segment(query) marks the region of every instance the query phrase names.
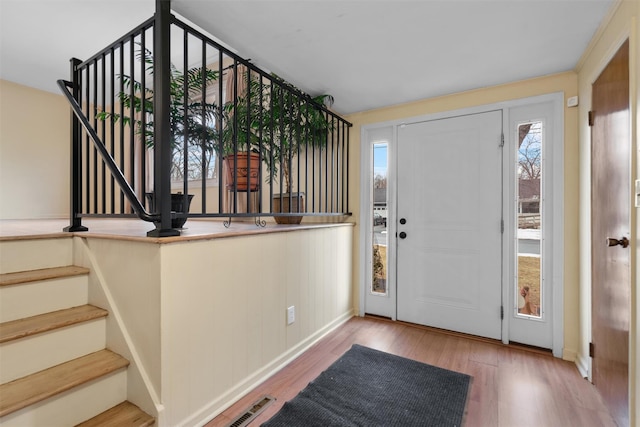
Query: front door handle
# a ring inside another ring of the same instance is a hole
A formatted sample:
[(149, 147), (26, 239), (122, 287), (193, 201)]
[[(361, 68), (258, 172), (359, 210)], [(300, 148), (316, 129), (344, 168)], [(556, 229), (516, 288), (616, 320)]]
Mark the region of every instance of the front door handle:
[(629, 241), (627, 237), (622, 237), (621, 239), (609, 238), (605, 239), (607, 240), (607, 247), (611, 247), (619, 245), (623, 247), (623, 248), (627, 248), (629, 245)]
[(401, 232), (400, 231), (399, 236), (401, 239), (405, 239), (407, 236), (406, 232)]

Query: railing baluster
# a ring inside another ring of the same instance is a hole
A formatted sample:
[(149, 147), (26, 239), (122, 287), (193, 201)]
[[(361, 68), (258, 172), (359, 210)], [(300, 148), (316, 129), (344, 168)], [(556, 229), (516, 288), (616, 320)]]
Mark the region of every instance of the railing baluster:
[(269, 167), (269, 213), (274, 211), (273, 203), (274, 195), (273, 186), (273, 182), (275, 178), (274, 173), (275, 162), (274, 153), (274, 136), (274, 119), (275, 115), (274, 106), (274, 87), (273, 82), (270, 86), (269, 107), (270, 115), (269, 119), (271, 124), (269, 128)]
[[(115, 105), (116, 101), (115, 88), (115, 51), (112, 46), (110, 49), (110, 77), (111, 75), (110, 86), (111, 90), (110, 93), (111, 107), (110, 111), (111, 115), (115, 114)], [(110, 213), (115, 214), (115, 179), (111, 173), (110, 176), (110, 204), (111, 202)], [(110, 151), (112, 156), (115, 156), (115, 121), (110, 119)]]
[[(92, 166), (93, 182), (93, 213), (98, 213), (98, 163), (97, 148), (93, 147)], [(97, 64), (95, 61), (92, 65), (93, 75), (93, 79), (91, 85), (92, 100), (91, 116), (93, 119), (93, 123), (94, 129), (97, 128), (98, 121), (95, 115), (95, 110), (98, 104), (97, 91), (98, 85)]]
[[(308, 197), (308, 157), (309, 143), (308, 145), (309, 128), (308, 126), (304, 126), (302, 131), (303, 133), (302, 139), (304, 147), (304, 191), (305, 197)], [(303, 116), (304, 123), (308, 123), (309, 119), (309, 103), (305, 100), (303, 101), (304, 109), (304, 118)], [(309, 206), (308, 199), (305, 203), (304, 210), (305, 213), (308, 212), (308, 204)]]
[[(129, 43), (130, 43), (130, 62), (129, 66), (130, 72), (130, 91), (129, 95), (131, 100), (130, 113), (130, 118), (132, 124), (136, 118), (135, 103), (134, 101), (135, 97), (135, 60), (135, 51), (134, 47), (135, 43), (135, 35), (131, 35)], [(135, 183), (136, 179), (135, 154), (135, 136), (136, 130), (134, 125), (130, 126), (129, 157), (130, 174), (129, 181), (135, 192), (136, 187)], [(133, 210), (131, 210), (132, 214)]]
[[(188, 151), (190, 134), (189, 136), (188, 116), (187, 114), (189, 98), (189, 77), (188, 68), (189, 64), (188, 49), (188, 33), (183, 30), (183, 77), (183, 85), (182, 89), (183, 95), (183, 102), (182, 107), (184, 112), (182, 125), (183, 127), (182, 144), (183, 156), (183, 169), (182, 173), (183, 187), (183, 206), (186, 206), (186, 200), (188, 192), (188, 184), (189, 164), (188, 162), (189, 158)], [(172, 136), (172, 144), (177, 144), (178, 142), (174, 141)], [(174, 166), (173, 155), (172, 157), (172, 170)]]
[(338, 163), (337, 180), (338, 180), (336, 188), (337, 194), (336, 200), (337, 208), (339, 211), (343, 205), (343, 174), (343, 163), (344, 154), (342, 140), (344, 137), (342, 123), (338, 122), (338, 133), (337, 154), (338, 158), (337, 165)]
[(342, 124), (343, 132), (343, 136), (342, 153), (343, 151), (342, 160), (342, 200), (341, 211), (346, 211), (347, 201), (348, 181), (347, 177), (348, 165), (347, 159), (348, 153), (348, 148), (347, 140), (349, 132), (349, 128)]
[[(141, 141), (139, 153), (140, 157), (140, 189), (139, 194), (142, 201), (146, 199), (145, 195), (147, 191), (146, 187), (147, 157), (146, 132), (147, 123), (146, 94), (147, 90), (146, 83), (146, 64), (144, 60), (140, 60), (141, 87), (140, 91), (141, 105), (141, 122), (140, 126), (141, 132)], [(146, 30), (141, 30), (140, 49), (141, 54), (144, 55), (146, 51)]]
[(349, 185), (348, 185), (350, 181), (349, 178), (349, 170), (350, 172), (349, 163), (350, 156), (349, 147), (349, 140), (350, 134), (348, 131), (346, 134), (346, 143), (347, 147), (346, 152), (346, 163), (345, 161), (346, 167), (346, 209), (344, 209), (344, 212), (350, 212), (349, 207)]
[[(125, 166), (124, 162), (125, 160), (125, 147), (124, 143), (125, 139), (125, 108), (123, 96), (120, 96), (120, 117), (119, 136), (120, 148), (119, 153), (120, 165), (120, 169), (124, 174)], [(124, 78), (124, 69), (125, 55), (124, 48), (125, 44), (123, 40), (120, 44), (120, 90), (119, 92), (121, 95), (125, 93)], [(119, 192), (120, 196), (120, 213), (124, 214), (125, 201), (124, 193), (121, 188)]]
[(340, 175), (341, 169), (341, 164), (342, 160), (341, 155), (341, 134), (340, 123), (335, 123), (335, 120), (333, 120), (333, 129), (332, 133), (334, 136), (334, 182), (334, 196), (333, 201), (334, 205), (332, 210), (337, 211), (340, 209), (341, 181), (341, 177)]
[[(289, 185), (287, 189), (289, 200), (289, 213), (293, 212), (293, 183), (296, 181), (293, 175), (293, 171), (294, 163), (296, 134), (295, 134), (297, 125), (294, 121), (290, 127), (289, 134), (289, 142), (290, 146), (288, 152), (289, 150), (289, 158), (288, 162), (289, 168)], [(294, 99), (292, 92), (288, 92), (289, 110), (288, 116), (295, 119), (296, 109), (296, 103), (297, 99)]]
[[(330, 188), (329, 187), (329, 158), (328, 154), (329, 152), (328, 147), (324, 150), (325, 156), (325, 173), (324, 177), (325, 181), (325, 186), (324, 201), (325, 203), (324, 212), (328, 212), (328, 204)], [(322, 143), (328, 146), (328, 141), (328, 136), (324, 136), (327, 140)], [(327, 120), (328, 115), (325, 114), (325, 120)]]
[(301, 138), (301, 116), (302, 112), (301, 109), (304, 104), (301, 100), (296, 98), (295, 101), (296, 109), (295, 138), (295, 145), (297, 165), (296, 164), (297, 174), (296, 187), (298, 190), (296, 197), (298, 199), (297, 206), (297, 212), (300, 213), (302, 208), (301, 204), (301, 195), (300, 168), (301, 161), (300, 154), (301, 146), (300, 142)]
[[(208, 78), (208, 70), (206, 62), (206, 58), (207, 46), (204, 40), (201, 40), (202, 57), (201, 58), (201, 71), (202, 77), (201, 82), (202, 88), (201, 92), (202, 116), (203, 125), (201, 140), (201, 193), (202, 205), (201, 212), (203, 213), (207, 212), (206, 206), (207, 204), (207, 184), (208, 172), (210, 159), (207, 153), (207, 132), (206, 128), (207, 124), (207, 118), (206, 105)], [(185, 207), (186, 205), (186, 195), (185, 197)]]
[(252, 192), (252, 185), (251, 178), (252, 174), (251, 157), (252, 152), (251, 149), (252, 142), (251, 109), (251, 70), (248, 68), (243, 68), (243, 82), (246, 79), (246, 102), (247, 113), (246, 118), (246, 140), (247, 162), (247, 173), (246, 200), (247, 212), (251, 212), (250, 196)]
[[(259, 121), (258, 138), (259, 146), (258, 153), (259, 159), (258, 178), (258, 182), (261, 183), (263, 182), (262, 170), (263, 156), (263, 117), (264, 100), (263, 97), (264, 85), (263, 76), (259, 75), (259, 83), (258, 87), (259, 91), (259, 110)], [(257, 199), (258, 201), (257, 212), (262, 212), (262, 185), (258, 185), (257, 193), (258, 191)]]
[[(289, 161), (287, 159), (283, 159), (282, 149), (279, 156), (280, 165), (279, 166), (279, 196), (280, 200), (279, 209), (279, 213), (283, 213), (283, 192), (284, 170), (285, 161)], [(282, 138), (286, 138), (286, 135), (284, 127), (284, 123), (281, 118), (284, 112), (285, 107), (284, 96), (284, 90), (278, 90), (279, 100), (278, 98), (279, 105), (279, 109), (280, 113), (279, 122), (280, 127), (279, 131)], [(282, 139), (280, 142), (282, 143)]]
[[(86, 158), (86, 179), (85, 183), (86, 193), (86, 212), (91, 212), (91, 185), (90, 176), (91, 154), (91, 147), (89, 137), (85, 132), (86, 150), (85, 154)], [(91, 80), (90, 77), (90, 67), (87, 66), (85, 80), (86, 78), (85, 87), (85, 113), (86, 117), (90, 117), (90, 102), (91, 104), (90, 87)]]
[(223, 107), (224, 109), (223, 100), (223, 59), (224, 59), (222, 50), (218, 49), (218, 70), (219, 74), (218, 83), (218, 100), (216, 122), (216, 126), (218, 138), (218, 156), (215, 158), (218, 163), (217, 173), (218, 187), (218, 212), (219, 214), (223, 213), (223, 191), (225, 190), (223, 187), (223, 158), (224, 154), (223, 137)]
[[(94, 148), (93, 155), (93, 183), (94, 191), (93, 195), (94, 213), (99, 214), (100, 212), (99, 203), (100, 199), (99, 188), (99, 171), (100, 165), (97, 148)], [(94, 129), (98, 129), (98, 120), (96, 116), (96, 110), (99, 105), (99, 59), (95, 59), (93, 66), (93, 70), (94, 80), (92, 84), (92, 89), (94, 101), (92, 105), (91, 112), (93, 116)]]
[[(234, 69), (233, 78), (234, 76), (233, 85), (233, 118), (232, 116), (234, 130), (233, 135), (233, 154), (237, 156), (238, 150), (238, 122), (237, 113), (238, 91), (238, 61), (234, 58), (233, 71)], [(238, 172), (237, 168), (234, 168), (234, 175), (233, 198), (233, 208), (232, 212), (237, 214), (237, 190)], [(236, 156), (235, 163), (237, 166), (238, 160)]]
[[(100, 201), (102, 205), (102, 212), (103, 214), (107, 213), (107, 177), (106, 170), (104, 166), (104, 162), (100, 162), (100, 183), (102, 187), (100, 191)], [(100, 65), (102, 74), (100, 92), (100, 96), (102, 100), (101, 112), (105, 110), (107, 105), (106, 102), (107, 93), (106, 82), (106, 77), (107, 67), (105, 54), (103, 53), (100, 61)], [(101, 124), (102, 132), (102, 140), (106, 142), (107, 134), (106, 124), (104, 122)]]
[[(335, 140), (334, 139), (335, 134), (332, 130), (330, 134), (331, 136), (331, 176), (331, 195), (330, 200), (331, 198), (330, 211), (333, 212), (334, 210), (334, 204), (333, 206), (334, 198), (334, 186), (335, 168), (334, 170), (335, 165), (334, 160), (335, 160), (334, 155), (334, 144)], [(331, 125), (330, 129), (333, 129), (334, 121), (332, 117), (331, 121)]]
[[(316, 145), (316, 136), (314, 131), (311, 136), (312, 142), (312, 190), (313, 188), (312, 197), (312, 204), (313, 208), (312, 210), (315, 214), (316, 210), (316, 162), (317, 164), (316, 153), (317, 151), (315, 147)], [(319, 189), (318, 192), (319, 194)]]

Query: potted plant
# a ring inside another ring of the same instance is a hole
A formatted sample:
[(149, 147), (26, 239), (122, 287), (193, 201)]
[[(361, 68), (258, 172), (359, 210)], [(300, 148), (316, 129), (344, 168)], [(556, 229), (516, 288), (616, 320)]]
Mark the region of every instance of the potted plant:
[(238, 91), (238, 95), (225, 103), (222, 111), (223, 125), (221, 149), (225, 165), (227, 189), (233, 191), (257, 191), (260, 185), (260, 177), (261, 159), (266, 153), (266, 134), (263, 135), (261, 119), (265, 114), (264, 102), (265, 86), (254, 79), (250, 79), (249, 74), (244, 66), (238, 66), (237, 81), (234, 83), (234, 74), (227, 75), (227, 92), (232, 94)]
[[(206, 165), (211, 161), (213, 152), (216, 146), (217, 134), (213, 126), (219, 113), (217, 105), (200, 98), (204, 88), (218, 80), (218, 72), (204, 67), (195, 67), (183, 72), (171, 64), (170, 75), (170, 141), (173, 152), (172, 177), (177, 180), (185, 177), (180, 159), (189, 154), (184, 152), (186, 137), (187, 147), (197, 147), (202, 153), (201, 161)], [(129, 116), (103, 111), (96, 113), (96, 118), (102, 120), (110, 119), (116, 121), (121, 119), (125, 124), (134, 126), (136, 134), (140, 135), (146, 147), (150, 149), (154, 148), (154, 89), (147, 87), (143, 88), (142, 83), (122, 74), (121, 78), (126, 89), (117, 95), (125, 108), (134, 110), (135, 115)], [(193, 196), (180, 193), (172, 193), (172, 211), (185, 214), (172, 220), (172, 228), (182, 228), (187, 219), (186, 214)], [(146, 49), (137, 53), (137, 59), (144, 62), (148, 73), (153, 74), (154, 66), (153, 53)], [(154, 193), (146, 193), (150, 211), (155, 211)], [(183, 206), (186, 198), (187, 205)], [(142, 121), (143, 111), (145, 116)]]
[[(278, 77), (274, 76), (281, 81), (282, 85), (275, 85), (273, 89), (273, 96), (270, 117), (272, 121), (270, 125), (277, 134), (277, 145), (274, 157), (265, 159), (273, 174), (281, 165), (280, 178), (283, 184), (284, 193), (274, 194), (273, 199), (273, 212), (291, 213), (296, 212), (304, 212), (304, 192), (293, 192), (292, 178), (291, 174), (295, 160), (301, 149), (309, 150), (322, 149), (326, 146), (328, 137), (333, 128), (332, 122), (328, 120), (324, 113), (312, 104), (324, 105), (333, 103), (333, 96), (326, 94), (310, 97), (310, 101), (300, 97), (286, 88), (298, 89)], [(278, 224), (300, 224), (302, 216), (276, 216), (273, 217)]]

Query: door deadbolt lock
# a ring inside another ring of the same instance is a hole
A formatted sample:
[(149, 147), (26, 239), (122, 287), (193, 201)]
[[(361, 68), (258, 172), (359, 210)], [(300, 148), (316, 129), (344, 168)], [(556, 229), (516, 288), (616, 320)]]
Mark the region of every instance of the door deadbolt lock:
[(619, 245), (623, 247), (621, 248), (626, 248), (628, 247), (630, 242), (629, 241), (627, 237), (622, 237), (621, 239), (609, 238), (605, 239), (607, 240), (607, 246), (610, 247), (617, 246)]
[(407, 236), (406, 232), (401, 232), (400, 231), (399, 236), (401, 239), (405, 239)]
[(399, 221), (401, 225), (402, 223), (402, 225), (406, 224), (406, 220), (405, 218), (401, 218)]

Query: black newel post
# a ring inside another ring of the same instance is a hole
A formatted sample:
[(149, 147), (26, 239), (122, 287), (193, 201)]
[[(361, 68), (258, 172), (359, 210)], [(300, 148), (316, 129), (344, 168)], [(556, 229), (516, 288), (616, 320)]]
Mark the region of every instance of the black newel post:
[(155, 207), (160, 216), (159, 222), (155, 222), (156, 228), (146, 233), (150, 237), (163, 237), (180, 235), (179, 231), (171, 228), (171, 179), (170, 175), (172, 155), (170, 119), (170, 27), (171, 23), (170, 0), (156, 0), (156, 8), (154, 30), (154, 135), (154, 187)]
[[(81, 218), (79, 215), (81, 208), (82, 180), (81, 173), (81, 129), (79, 121), (72, 110), (70, 123), (71, 129), (71, 140), (70, 187), (71, 192), (70, 197), (70, 225), (64, 228), (63, 231), (68, 232), (73, 232), (86, 231), (89, 229), (81, 224)], [(72, 84), (73, 98), (78, 100), (80, 92), (79, 72), (76, 70), (81, 61), (73, 57), (70, 62), (70, 75)]]

